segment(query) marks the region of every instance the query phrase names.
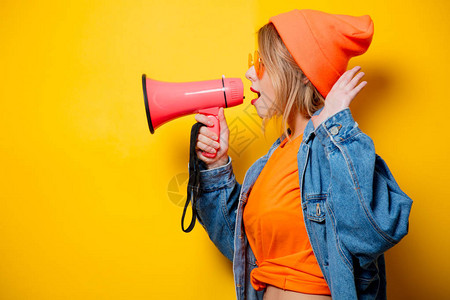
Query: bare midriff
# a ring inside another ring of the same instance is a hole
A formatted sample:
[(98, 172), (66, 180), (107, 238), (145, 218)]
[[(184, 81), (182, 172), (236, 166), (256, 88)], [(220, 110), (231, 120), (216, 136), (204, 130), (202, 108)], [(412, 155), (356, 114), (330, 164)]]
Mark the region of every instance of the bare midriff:
[(331, 296), (327, 295), (322, 295), (308, 294), (285, 290), (279, 288), (271, 285), (267, 285), (266, 290), (264, 294), (263, 300), (332, 300)]

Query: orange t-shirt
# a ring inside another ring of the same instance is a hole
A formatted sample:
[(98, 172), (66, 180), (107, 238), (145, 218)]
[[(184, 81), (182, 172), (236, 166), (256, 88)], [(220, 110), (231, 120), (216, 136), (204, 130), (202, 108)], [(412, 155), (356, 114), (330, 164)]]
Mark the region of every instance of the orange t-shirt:
[(250, 193), (243, 215), (244, 227), (251, 247), (255, 255), (258, 267), (251, 272), (251, 284), (257, 290), (263, 290), (267, 284), (287, 290), (304, 293), (329, 295), (331, 294), (314, 254), (305, 227), (301, 206), (297, 157), (297, 153), (302, 139), (302, 134), (287, 144), (287, 137), (283, 140), (277, 149), (273, 152), (256, 181)]

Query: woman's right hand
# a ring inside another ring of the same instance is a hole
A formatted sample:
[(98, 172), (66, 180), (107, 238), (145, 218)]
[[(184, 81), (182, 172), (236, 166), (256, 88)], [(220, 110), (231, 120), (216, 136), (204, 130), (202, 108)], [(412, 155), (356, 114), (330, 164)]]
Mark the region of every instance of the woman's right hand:
[[(209, 119), (206, 115), (202, 114), (196, 114), (195, 118), (197, 121), (206, 125), (200, 128), (195, 149), (196, 149), (197, 157), (201, 160), (207, 165), (207, 169), (217, 168), (224, 165), (228, 163), (228, 153), (229, 131), (227, 123), (224, 114), (224, 109), (221, 107), (219, 110), (218, 116), (220, 127), (220, 145), (217, 141), (217, 137), (215, 135), (207, 126), (209, 126)], [(213, 158), (209, 158), (202, 155), (202, 152), (216, 153), (216, 156)]]

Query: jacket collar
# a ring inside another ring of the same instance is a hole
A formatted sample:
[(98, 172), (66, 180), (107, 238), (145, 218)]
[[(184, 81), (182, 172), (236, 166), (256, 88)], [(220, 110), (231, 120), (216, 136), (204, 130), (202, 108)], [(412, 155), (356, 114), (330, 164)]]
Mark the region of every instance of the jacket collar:
[[(311, 139), (314, 137), (315, 131), (314, 125), (311, 119), (310, 119), (307, 124), (304, 131), (303, 135), (303, 139), (302, 142), (306, 143)], [(323, 106), (312, 115), (315, 116), (319, 115), (323, 108)]]

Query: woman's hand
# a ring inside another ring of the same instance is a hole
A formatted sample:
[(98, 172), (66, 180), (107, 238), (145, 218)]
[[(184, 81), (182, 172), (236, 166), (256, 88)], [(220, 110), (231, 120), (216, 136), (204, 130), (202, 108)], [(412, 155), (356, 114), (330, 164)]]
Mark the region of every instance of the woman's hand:
[[(228, 160), (229, 129), (224, 115), (224, 109), (220, 107), (218, 115), (220, 127), (220, 145), (217, 141), (218, 137), (210, 130), (205, 126), (208, 126), (209, 119), (206, 115), (202, 114), (196, 114), (195, 118), (197, 121), (206, 125), (200, 128), (197, 140), (196, 149), (197, 157), (201, 160), (206, 164), (208, 169), (219, 167), (227, 164)], [(213, 158), (209, 158), (202, 155), (203, 151), (211, 153), (216, 153), (216, 156)]]
[(318, 116), (313, 116), (311, 119), (313, 123), (315, 128), (316, 128), (324, 121), (333, 115), (342, 110), (347, 108), (355, 97), (368, 82), (364, 81), (357, 85), (360, 79), (365, 75), (363, 71), (354, 76), (361, 68), (360, 66), (357, 66), (352, 69), (346, 71), (336, 82), (326, 97), (324, 107)]

